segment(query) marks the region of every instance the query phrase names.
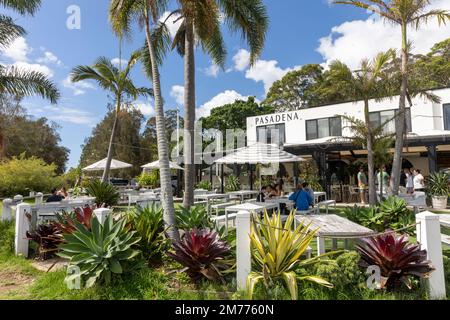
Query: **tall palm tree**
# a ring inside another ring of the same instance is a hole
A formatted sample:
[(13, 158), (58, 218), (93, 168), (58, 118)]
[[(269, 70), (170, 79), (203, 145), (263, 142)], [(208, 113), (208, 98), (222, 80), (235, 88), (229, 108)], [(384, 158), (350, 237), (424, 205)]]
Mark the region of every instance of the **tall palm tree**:
[(409, 56), (408, 27), (414, 27), (417, 31), (423, 23), (427, 23), (431, 18), (436, 18), (440, 25), (445, 24), (450, 18), (450, 11), (436, 9), (427, 11), (427, 7), (431, 4), (431, 0), (338, 0), (334, 0), (334, 4), (343, 4), (350, 5), (374, 12), (386, 20), (401, 27), (402, 42), (401, 49), (402, 64), (401, 65), (401, 78), (402, 78), (400, 90), (399, 115), (396, 121), (396, 130), (395, 149), (392, 174), (393, 178), (393, 193), (397, 196), (399, 189), (401, 168), (402, 164), (402, 156), (406, 123), (406, 104), (408, 88), (409, 66)]
[(147, 74), (151, 79), (153, 85), (157, 134), (158, 153), (160, 164), (161, 200), (164, 211), (164, 220), (168, 230), (167, 232), (170, 239), (175, 241), (179, 239), (179, 233), (175, 225), (175, 216), (173, 194), (169, 161), (169, 150), (165, 124), (163, 100), (161, 90), (159, 67), (168, 48), (168, 31), (163, 24), (158, 23), (158, 19), (165, 10), (167, 4), (167, 0), (111, 0), (110, 7), (110, 21), (115, 32), (119, 37), (126, 36), (131, 37), (131, 26), (133, 22), (137, 21), (144, 27), (146, 39), (143, 61), (146, 67)]
[(115, 118), (112, 129), (108, 150), (107, 161), (102, 177), (103, 183), (109, 180), (110, 169), (113, 155), (114, 143), (119, 117), (122, 105), (125, 104), (127, 97), (136, 100), (139, 96), (152, 95), (152, 91), (147, 88), (139, 88), (135, 86), (130, 78), (130, 72), (140, 57), (141, 53), (137, 50), (130, 58), (125, 69), (120, 71), (107, 57), (101, 57), (97, 59), (93, 66), (78, 66), (73, 69), (71, 73), (71, 81), (76, 82), (87, 80), (94, 80), (102, 88), (112, 93), (115, 99)]
[(185, 166), (184, 196), (183, 203), (186, 208), (192, 206), (194, 201), (194, 193), (195, 173), (194, 146), (196, 102), (195, 87), (195, 45), (198, 44), (212, 59), (215, 64), (223, 67), (226, 55), (226, 51), (221, 30), (221, 20), (225, 20), (227, 26), (234, 32), (239, 32), (248, 43), (251, 55), (249, 63), (253, 64), (261, 53), (264, 46), (266, 33), (268, 29), (268, 18), (265, 5), (262, 0), (177, 0), (181, 8), (171, 13), (179, 15), (179, 19), (183, 20), (173, 42), (172, 48), (176, 48), (179, 53), (184, 56), (185, 88), (185, 99), (184, 103), (185, 113), (184, 136), (184, 146), (183, 150)]
[[(52, 103), (56, 103), (60, 96), (60, 94), (55, 84), (48, 79), (45, 75), (40, 72), (25, 70), (12, 66), (0, 65), (0, 94), (10, 95), (19, 97), (32, 96), (36, 95), (48, 100)], [(20, 26), (16, 24), (12, 18), (4, 14), (0, 14), (0, 48), (6, 48), (17, 38), (25, 35), (26, 31)], [(40, 6), (41, 0), (0, 0), (0, 6), (17, 12), (22, 15), (34, 15)], [(0, 127), (0, 159), (3, 155), (5, 150), (5, 140), (3, 136), (3, 131)]]
[(364, 104), (364, 121), (359, 120), (347, 117), (343, 117), (350, 123), (349, 127), (353, 134), (357, 133), (354, 138), (355, 142), (366, 147), (368, 152), (368, 172), (369, 194), (369, 204), (376, 205), (375, 167), (374, 147), (376, 140), (382, 136), (384, 124), (379, 127), (374, 127), (370, 120), (369, 100), (374, 99), (379, 102), (386, 97), (391, 96), (395, 86), (393, 86), (395, 75), (387, 72), (387, 68), (390, 67), (390, 63), (395, 57), (395, 52), (391, 50), (385, 53), (379, 53), (373, 61), (362, 60), (360, 69), (356, 71), (351, 71), (348, 66), (338, 61), (333, 62), (330, 66), (329, 75), (329, 80), (338, 83), (345, 83), (352, 92), (349, 93), (354, 100), (363, 100)]

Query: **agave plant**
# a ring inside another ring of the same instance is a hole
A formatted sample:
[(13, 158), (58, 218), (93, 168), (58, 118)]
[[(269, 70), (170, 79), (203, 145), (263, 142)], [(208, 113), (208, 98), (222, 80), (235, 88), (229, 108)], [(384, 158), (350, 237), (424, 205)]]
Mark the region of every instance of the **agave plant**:
[(259, 270), (250, 274), (247, 280), (248, 296), (252, 300), (255, 287), (262, 280), (267, 290), (275, 286), (283, 280), (292, 299), (296, 300), (298, 296), (298, 289), (297, 280), (305, 280), (314, 282), (327, 287), (332, 287), (332, 284), (319, 277), (309, 275), (300, 277), (294, 271), (296, 267), (312, 263), (313, 259), (301, 259), (315, 235), (318, 230), (310, 231), (310, 225), (299, 224), (294, 230), (292, 230), (295, 214), (291, 213), (283, 226), (280, 214), (274, 214), (271, 218), (266, 211), (262, 221), (259, 217), (255, 217), (252, 226), (250, 237), (252, 248), (252, 254), (253, 260)]
[(93, 217), (93, 210), (90, 206), (76, 208), (73, 212), (69, 213), (63, 211), (61, 214), (57, 213), (55, 215), (58, 221), (59, 222), (55, 222), (56, 227), (65, 234), (69, 234), (73, 233), (76, 229), (74, 222), (75, 220), (82, 224), (89, 230), (91, 229), (92, 215)]
[(44, 223), (38, 225), (35, 229), (29, 232), (27, 230), (26, 235), (28, 239), (33, 241), (38, 244), (38, 250), (39, 256), (42, 260), (46, 260), (58, 251), (58, 246), (63, 243), (64, 239), (63, 235), (59, 228), (53, 223)]
[(113, 185), (101, 181), (96, 179), (89, 182), (88, 186), (86, 188), (87, 193), (91, 196), (95, 198), (96, 205), (99, 207), (105, 207), (103, 206), (110, 207), (115, 205), (119, 202), (120, 195)]
[(181, 229), (186, 231), (194, 229), (214, 229), (214, 224), (206, 210), (205, 206), (195, 206), (188, 209), (183, 207), (176, 211), (176, 224), (177, 228)]
[(94, 215), (92, 220), (91, 231), (82, 224), (74, 220), (76, 230), (71, 234), (65, 235), (65, 240), (67, 243), (60, 246), (61, 251), (58, 255), (69, 260), (69, 266), (77, 266), (80, 270), (80, 274), (70, 275), (66, 275), (66, 281), (71, 281), (76, 277), (80, 276), (84, 282), (86, 287), (91, 287), (96, 283), (110, 283), (112, 275), (120, 275), (129, 267), (132, 260), (141, 253), (132, 247), (142, 239), (135, 236), (136, 231), (129, 231), (126, 227), (126, 220), (124, 219), (114, 222), (112, 215), (109, 215), (103, 226)]
[(394, 196), (390, 196), (385, 200), (380, 203), (380, 211), (384, 214), (389, 217), (390, 220), (396, 221), (403, 216), (409, 216), (412, 212), (407, 208), (407, 204), (405, 200)]
[(224, 241), (222, 241), (217, 233), (208, 229), (201, 230), (195, 229), (186, 233), (182, 240), (173, 244), (174, 253), (170, 252), (167, 254), (184, 267), (184, 270), (193, 281), (197, 282), (204, 278), (213, 281), (218, 281), (223, 280), (224, 273), (231, 267), (227, 262), (226, 258), (230, 253), (230, 246)]
[(378, 266), (381, 271), (381, 288), (393, 289), (398, 287), (402, 284), (406, 285), (410, 290), (412, 287), (411, 277), (425, 278), (434, 270), (427, 258), (427, 252), (420, 249), (419, 245), (410, 243), (406, 235), (398, 236), (393, 233), (387, 234), (361, 240), (356, 246), (357, 250), (361, 256), (361, 260), (360, 265), (365, 268), (374, 265)]
[(137, 235), (141, 237), (141, 240), (138, 244), (149, 264), (157, 264), (161, 262), (162, 254), (168, 247), (168, 240), (165, 236), (165, 227), (163, 217), (163, 209), (155, 205), (147, 207), (135, 209), (126, 213), (127, 222), (130, 229), (136, 231)]

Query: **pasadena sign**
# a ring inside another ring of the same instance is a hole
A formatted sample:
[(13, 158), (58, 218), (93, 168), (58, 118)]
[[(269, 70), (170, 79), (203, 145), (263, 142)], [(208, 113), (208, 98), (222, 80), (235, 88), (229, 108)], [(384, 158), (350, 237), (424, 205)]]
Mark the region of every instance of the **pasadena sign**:
[(255, 125), (257, 126), (262, 125), (266, 125), (290, 122), (288, 121), (301, 120), (299, 115), (296, 111), (294, 112), (285, 113), (273, 115), (269, 115), (257, 117), (255, 119)]

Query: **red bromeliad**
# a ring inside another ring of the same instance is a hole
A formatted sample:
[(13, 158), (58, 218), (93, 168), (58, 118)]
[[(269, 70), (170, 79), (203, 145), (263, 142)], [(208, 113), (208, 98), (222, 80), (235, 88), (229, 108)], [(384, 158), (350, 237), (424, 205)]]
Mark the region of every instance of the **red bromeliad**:
[(68, 234), (72, 234), (76, 229), (74, 222), (74, 218), (80, 223), (84, 225), (87, 229), (91, 230), (91, 226), (93, 211), (92, 207), (87, 206), (83, 208), (80, 207), (75, 209), (73, 213), (69, 213), (65, 212), (56, 215), (58, 220), (56, 226), (64, 233)]

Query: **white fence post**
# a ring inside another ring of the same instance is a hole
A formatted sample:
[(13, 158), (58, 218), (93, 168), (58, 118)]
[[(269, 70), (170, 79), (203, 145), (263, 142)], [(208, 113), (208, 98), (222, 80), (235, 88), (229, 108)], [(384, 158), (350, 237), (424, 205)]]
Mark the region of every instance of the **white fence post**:
[(26, 203), (22, 203), (17, 205), (16, 214), (15, 237), (15, 255), (22, 255), (27, 258), (28, 256), (29, 241), (26, 236), (26, 232), (29, 231), (29, 222), (26, 216), (27, 213), (31, 215), (31, 205)]
[(23, 196), (21, 195), (16, 195), (16, 197), (15, 195), (13, 199), (15, 203), (15, 204), (19, 204), (23, 202)]
[(251, 213), (247, 211), (239, 211), (236, 217), (236, 229), (237, 227), (236, 241), (237, 273), (237, 284), (238, 290), (246, 290), (246, 284), (248, 276), (251, 271), (251, 244), (250, 240), (251, 224)]
[(420, 244), (422, 249), (427, 251), (427, 259), (430, 260), (432, 265), (435, 269), (430, 275), (428, 281), (428, 286), (429, 294), (431, 299), (442, 299), (446, 297), (445, 279), (444, 275), (443, 262), (441, 238), (441, 234), (439, 216), (430, 212), (423, 212), (416, 215), (416, 222), (419, 223), (417, 227), (417, 240)]
[(43, 193), (39, 192), (35, 195), (35, 204), (38, 205), (42, 205), (43, 201), (43, 195), (44, 197)]
[(112, 214), (112, 210), (107, 208), (101, 208), (94, 210), (94, 213), (100, 223), (103, 225), (107, 218), (109, 214)]
[(10, 221), (12, 218), (11, 207), (13, 203), (13, 200), (8, 198), (9, 199), (4, 199), (3, 202), (2, 207), (3, 205), (2, 211), (2, 215), (1, 220), (4, 221)]

